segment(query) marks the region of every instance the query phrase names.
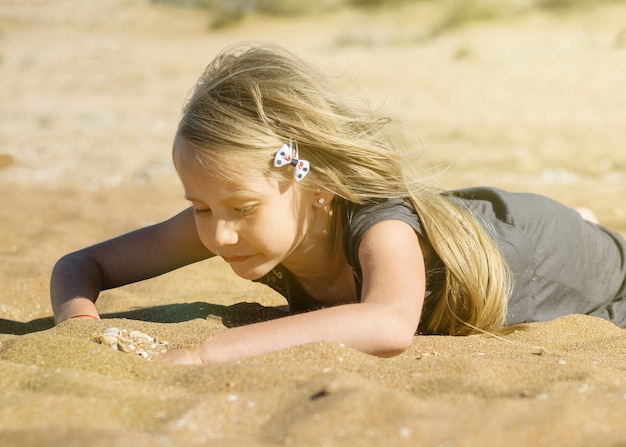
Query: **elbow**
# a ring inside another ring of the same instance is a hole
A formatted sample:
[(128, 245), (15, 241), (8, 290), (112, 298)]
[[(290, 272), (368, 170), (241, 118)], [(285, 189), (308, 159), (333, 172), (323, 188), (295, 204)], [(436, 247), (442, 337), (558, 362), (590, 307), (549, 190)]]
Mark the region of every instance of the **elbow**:
[(102, 271), (99, 264), (90, 256), (82, 250), (66, 254), (56, 261), (53, 269), (53, 273), (69, 271), (73, 272), (87, 269), (91, 272), (95, 272), (102, 276)]
[(79, 252), (75, 252), (66, 255), (59, 259), (55, 264), (52, 270), (50, 281), (50, 285), (51, 293), (54, 297), (69, 289), (75, 289), (78, 284), (82, 289), (94, 292), (90, 297), (94, 301), (103, 286), (103, 273), (98, 263), (88, 256)]
[(53, 267), (51, 275), (51, 286), (54, 286), (58, 283), (65, 281), (68, 276), (76, 270), (76, 256), (73, 252), (65, 255), (56, 261)]
[(401, 354), (405, 351), (412, 345), (413, 338), (412, 336), (408, 339), (405, 337), (404, 339), (400, 338), (392, 340), (392, 342), (386, 344), (382, 350), (374, 354), (383, 358), (389, 358), (394, 357)]
[(82, 253), (78, 251), (66, 254), (56, 261), (54, 267), (53, 272), (63, 271), (69, 268), (75, 268), (76, 265), (84, 263), (85, 257), (81, 254)]
[(58, 260), (55, 264), (52, 271), (51, 279), (53, 283), (56, 281), (66, 281), (70, 278), (84, 278), (87, 273), (91, 277), (102, 278), (102, 272), (99, 266), (89, 257), (79, 252), (74, 252), (65, 255)]
[(415, 336), (416, 328), (411, 322), (401, 317), (391, 318), (384, 330), (379, 330), (378, 334), (379, 340), (379, 347), (374, 354), (380, 357), (387, 358), (396, 356), (407, 350), (412, 344)]

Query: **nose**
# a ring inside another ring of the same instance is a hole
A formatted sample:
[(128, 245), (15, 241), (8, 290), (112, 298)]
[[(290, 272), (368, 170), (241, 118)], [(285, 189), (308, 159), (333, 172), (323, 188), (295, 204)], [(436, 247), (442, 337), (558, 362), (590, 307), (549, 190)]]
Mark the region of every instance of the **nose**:
[(215, 221), (212, 238), (214, 243), (216, 247), (222, 247), (230, 245), (235, 245), (238, 241), (238, 234), (234, 222), (220, 219)]

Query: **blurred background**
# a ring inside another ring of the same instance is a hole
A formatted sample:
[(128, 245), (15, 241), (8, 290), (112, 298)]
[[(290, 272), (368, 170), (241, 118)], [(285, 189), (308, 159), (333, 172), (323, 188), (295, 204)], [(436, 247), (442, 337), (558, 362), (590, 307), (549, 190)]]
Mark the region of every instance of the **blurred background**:
[(622, 0), (250, 0), (0, 0), (0, 301), (0, 317), (24, 320), (51, 314), (47, 302), (47, 282), (54, 260), (67, 252), (117, 234), (165, 218), (186, 206), (170, 157), (171, 143), (184, 99), (208, 62), (224, 47), (242, 39), (278, 42), (314, 63), (348, 89), (370, 99), (373, 107), (404, 124), (413, 149), (422, 153), (425, 166), (442, 170), (435, 180), (441, 187), (452, 188), (483, 184), (519, 191), (540, 192), (572, 206), (587, 206), (595, 211), (601, 222), (626, 234), (626, 3)]

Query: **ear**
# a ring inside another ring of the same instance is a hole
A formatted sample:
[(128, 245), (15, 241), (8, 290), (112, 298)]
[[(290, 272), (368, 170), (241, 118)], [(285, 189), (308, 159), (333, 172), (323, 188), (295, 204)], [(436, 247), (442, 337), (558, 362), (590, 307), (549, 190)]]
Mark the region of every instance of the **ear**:
[(330, 204), (333, 199), (335, 195), (333, 192), (326, 190), (317, 190), (313, 195), (313, 206), (319, 208), (323, 208)]

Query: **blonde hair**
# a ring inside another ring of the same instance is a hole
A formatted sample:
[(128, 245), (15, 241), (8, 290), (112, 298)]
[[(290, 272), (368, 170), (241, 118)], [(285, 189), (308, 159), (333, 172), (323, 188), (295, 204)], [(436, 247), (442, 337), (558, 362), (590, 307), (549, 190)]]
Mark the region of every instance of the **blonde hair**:
[[(346, 201), (363, 204), (378, 199), (402, 197), (410, 200), (421, 220), (426, 237), (443, 265), (428, 273), (430, 294), (426, 299), (419, 329), (422, 333), (456, 335), (495, 330), (504, 324), (510, 281), (508, 269), (494, 243), (474, 217), (455, 200), (434, 187), (425, 185), (407, 172), (403, 165), (408, 161), (398, 150), (388, 126), (392, 120), (375, 117), (364, 102), (347, 100), (329, 80), (314, 68), (284, 49), (272, 45), (243, 43), (224, 50), (208, 66), (185, 105), (177, 134), (191, 151), (174, 146), (174, 163), (189, 159), (202, 168), (231, 181), (244, 171), (239, 164), (261, 168), (266, 175), (285, 181), (292, 181), (287, 172), (272, 167), (273, 157), (282, 144), (292, 139), (297, 141), (301, 157), (310, 161), (311, 171), (297, 186), (310, 190), (327, 188)], [(336, 216), (340, 216), (341, 201), (334, 200)]]

